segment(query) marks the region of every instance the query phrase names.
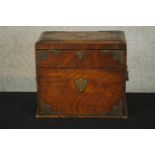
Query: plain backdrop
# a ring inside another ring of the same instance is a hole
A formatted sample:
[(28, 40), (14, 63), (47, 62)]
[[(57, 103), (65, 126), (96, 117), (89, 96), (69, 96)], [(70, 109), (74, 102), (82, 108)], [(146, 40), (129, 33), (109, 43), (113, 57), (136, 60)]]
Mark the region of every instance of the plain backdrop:
[(138, 27), (134, 26), (121, 26), (123, 27), (113, 26), (68, 26), (27, 26), (29, 27), (23, 26), (1, 26), (0, 29), (0, 92), (16, 91), (16, 92), (20, 91), (24, 92), (27, 91), (29, 92), (36, 91), (35, 70), (35, 53), (34, 46), (40, 35), (44, 31), (78, 31), (82, 30), (82, 31), (115, 30), (120, 30), (125, 31), (127, 42), (127, 46), (128, 50), (127, 53), (128, 57), (127, 62), (128, 60), (129, 81), (127, 83), (127, 92), (155, 92), (155, 81), (154, 83), (155, 77), (155, 27), (151, 27), (141, 26)]

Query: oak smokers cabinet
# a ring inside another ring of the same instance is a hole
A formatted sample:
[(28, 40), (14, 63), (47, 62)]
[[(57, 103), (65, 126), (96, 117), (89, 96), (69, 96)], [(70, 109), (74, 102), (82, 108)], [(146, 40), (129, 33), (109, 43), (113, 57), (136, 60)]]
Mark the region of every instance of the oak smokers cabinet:
[(127, 74), (127, 54), (125, 37), (123, 32), (119, 31), (108, 31), (86, 32), (63, 32), (44, 32), (36, 44), (36, 64), (37, 94), (38, 100), (36, 117), (39, 118), (68, 117), (76, 117), (119, 118), (127, 118), (126, 101), (126, 93), (125, 93)]

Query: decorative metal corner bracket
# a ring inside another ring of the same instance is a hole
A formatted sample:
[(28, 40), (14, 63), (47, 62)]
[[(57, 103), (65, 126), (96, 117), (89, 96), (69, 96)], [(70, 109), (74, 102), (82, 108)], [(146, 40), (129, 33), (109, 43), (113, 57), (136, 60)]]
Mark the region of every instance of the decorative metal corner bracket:
[(39, 108), (40, 114), (45, 115), (43, 114), (48, 115), (52, 115), (63, 114), (61, 112), (57, 112), (53, 111), (52, 110), (50, 105), (44, 103), (42, 99), (40, 102), (40, 107)]
[(124, 51), (122, 50), (117, 51), (113, 50), (102, 50), (102, 52), (106, 54), (111, 53), (113, 54), (113, 59), (115, 60), (119, 60), (122, 65), (124, 61)]
[(37, 59), (39, 64), (41, 64), (43, 60), (47, 60), (48, 58), (48, 51), (38, 51), (37, 54)]
[(122, 115), (123, 114), (122, 111), (122, 101), (119, 101), (121, 102), (117, 105), (115, 105), (113, 106), (111, 111), (107, 112), (103, 112), (102, 114), (107, 115)]

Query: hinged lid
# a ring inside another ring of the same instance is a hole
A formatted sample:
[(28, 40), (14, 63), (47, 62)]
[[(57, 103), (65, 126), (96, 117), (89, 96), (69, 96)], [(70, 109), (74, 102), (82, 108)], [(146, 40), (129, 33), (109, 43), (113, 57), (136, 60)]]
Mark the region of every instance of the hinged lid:
[(126, 49), (126, 42), (124, 32), (120, 31), (75, 31), (64, 32), (60, 31), (55, 31), (51, 32), (43, 32), (39, 40), (36, 44), (36, 49)]

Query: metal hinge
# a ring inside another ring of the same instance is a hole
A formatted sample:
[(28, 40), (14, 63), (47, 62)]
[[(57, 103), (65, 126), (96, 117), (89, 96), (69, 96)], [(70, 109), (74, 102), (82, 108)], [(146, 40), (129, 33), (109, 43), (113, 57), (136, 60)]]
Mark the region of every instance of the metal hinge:
[(124, 50), (120, 50), (116, 52), (115, 50), (102, 50), (101, 52), (105, 53), (106, 54), (111, 53), (113, 56), (114, 61), (115, 60), (119, 60), (122, 65), (124, 62)]
[(129, 74), (127, 70), (126, 73), (126, 81), (129, 81)]

